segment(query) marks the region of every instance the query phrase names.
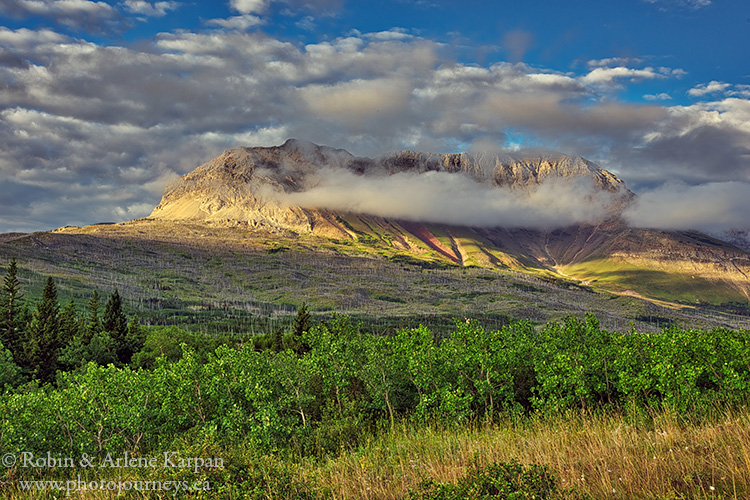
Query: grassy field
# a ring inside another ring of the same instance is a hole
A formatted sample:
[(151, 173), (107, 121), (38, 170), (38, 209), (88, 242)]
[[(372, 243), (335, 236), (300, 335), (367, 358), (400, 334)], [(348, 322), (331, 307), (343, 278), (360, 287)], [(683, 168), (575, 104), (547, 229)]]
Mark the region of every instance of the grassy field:
[[(465, 427), (416, 426), (408, 423), (397, 424), (394, 430), (381, 430), (356, 448), (342, 448), (339, 453), (319, 459), (297, 457), (289, 450), (260, 455), (243, 443), (222, 446), (209, 439), (188, 435), (174, 443), (173, 449), (187, 456), (218, 456), (229, 462), (247, 464), (241, 478), (255, 484), (254, 493), (237, 496), (231, 494), (233, 476), (209, 475), (199, 477), (212, 483), (211, 489), (225, 489), (228, 498), (278, 499), (397, 500), (412, 498), (429, 498), (419, 490), (426, 478), (440, 484), (454, 484), (473, 467), (512, 462), (546, 465), (557, 485), (557, 492), (546, 498), (642, 499), (744, 499), (750, 495), (750, 409), (738, 411), (720, 411), (704, 422), (687, 421), (672, 413), (642, 414), (580, 413), (543, 417), (522, 417), (493, 424), (481, 424)], [(90, 480), (137, 481), (164, 479), (148, 475), (141, 468), (113, 472), (99, 471), (90, 476)], [(61, 492), (44, 494), (23, 492), (13, 480), (3, 487), (3, 499), (58, 498)], [(90, 491), (76, 494), (76, 498), (89, 499), (115, 498), (111, 492)], [(124, 498), (175, 498), (173, 493), (129, 494)], [(181, 480), (179, 474), (168, 479)]]
[(731, 302), (744, 302), (748, 299), (738, 290), (733, 290), (717, 282), (686, 273), (668, 272), (645, 268), (636, 264), (608, 259), (596, 259), (562, 267), (561, 271), (591, 284), (596, 287), (606, 286), (615, 290), (632, 290), (646, 296), (658, 298), (660, 297), (687, 304), (721, 304)]
[(332, 498), (401, 499), (423, 479), (429, 477), (439, 482), (452, 483), (465, 474), (472, 463), (516, 462), (545, 464), (557, 478), (559, 487), (597, 498), (629, 498), (652, 499), (681, 498), (713, 498), (742, 499), (750, 495), (750, 410), (737, 412), (720, 412), (712, 419), (701, 423), (682, 421), (678, 415), (661, 413), (652, 416), (619, 414), (575, 413), (562, 416), (526, 418), (467, 429), (401, 426), (393, 433), (385, 433), (359, 449), (346, 451), (322, 464), (313, 462), (302, 465), (301, 476), (332, 492)]

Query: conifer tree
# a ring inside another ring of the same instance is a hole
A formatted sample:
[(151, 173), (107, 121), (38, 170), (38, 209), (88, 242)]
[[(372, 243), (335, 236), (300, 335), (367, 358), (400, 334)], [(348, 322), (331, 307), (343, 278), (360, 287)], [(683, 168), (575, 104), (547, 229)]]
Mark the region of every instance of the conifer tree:
[(297, 312), (297, 316), (295, 317), (293, 335), (293, 350), (298, 354), (303, 354), (309, 351), (310, 347), (303, 341), (303, 334), (310, 329), (310, 314), (305, 303), (304, 302)]
[(146, 331), (141, 325), (138, 317), (136, 313), (131, 319), (127, 326), (126, 350), (123, 362), (130, 363), (133, 355), (142, 349), (146, 338)]
[(61, 347), (63, 347), (73, 340), (74, 337), (78, 334), (80, 327), (78, 315), (75, 305), (74, 300), (71, 298), (70, 302), (61, 313), (60, 318), (60, 337)]
[(56, 285), (50, 276), (43, 291), (42, 300), (38, 302), (29, 327), (29, 338), (26, 345), (27, 363), (33, 377), (44, 383), (53, 381), (58, 367), (58, 357), (61, 346), (60, 329), (60, 315)]
[(105, 310), (102, 324), (103, 330), (108, 332), (112, 340), (117, 357), (120, 362), (124, 364), (129, 363), (132, 353), (127, 341), (128, 333), (128, 324), (127, 319), (122, 309), (122, 301), (117, 289), (110, 295), (110, 296), (105, 306)]
[(14, 358), (18, 358), (23, 342), (23, 295), (20, 282), (17, 275), (17, 264), (14, 257), (9, 264), (0, 296), (0, 342), (10, 351)]
[(98, 291), (94, 290), (87, 306), (87, 321), (82, 333), (82, 341), (86, 343), (90, 342), (92, 338), (103, 330), (101, 319), (99, 315), (100, 301)]

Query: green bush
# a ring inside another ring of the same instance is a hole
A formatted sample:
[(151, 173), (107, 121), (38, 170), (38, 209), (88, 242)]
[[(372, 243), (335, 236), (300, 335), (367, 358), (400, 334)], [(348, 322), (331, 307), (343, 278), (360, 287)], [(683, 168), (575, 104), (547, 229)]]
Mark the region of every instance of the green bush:
[(548, 471), (546, 466), (536, 464), (524, 465), (514, 462), (509, 463), (494, 463), (481, 467), (474, 464), (464, 477), (460, 478), (456, 484), (444, 483), (438, 483), (428, 479), (421, 484), (419, 488), (410, 492), (408, 500), (462, 500), (466, 499), (487, 500), (495, 499), (510, 500), (536, 499), (541, 500), (555, 497), (558, 492), (557, 480)]

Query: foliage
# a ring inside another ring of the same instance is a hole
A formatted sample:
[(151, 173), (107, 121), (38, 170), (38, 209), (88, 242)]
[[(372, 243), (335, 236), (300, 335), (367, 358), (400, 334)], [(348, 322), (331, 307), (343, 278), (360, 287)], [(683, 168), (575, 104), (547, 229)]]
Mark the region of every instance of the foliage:
[(554, 498), (557, 491), (556, 481), (545, 466), (536, 464), (526, 466), (513, 462), (511, 463), (493, 463), (482, 467), (474, 464), (464, 477), (460, 478), (456, 484), (446, 483), (439, 483), (429, 480), (424, 481), (418, 490), (411, 491), (409, 500), (461, 500), (469, 498), (480, 500), (500, 499), (505, 500), (543, 499)]
[(128, 322), (122, 308), (122, 300), (116, 288), (109, 298), (105, 306), (105, 310), (102, 322), (102, 326), (103, 330), (109, 333), (118, 361), (123, 364), (129, 363), (134, 352), (134, 348), (128, 338)]
[[(537, 326), (524, 320), (489, 331), (472, 319), (456, 320), (449, 336), (437, 335), (425, 326), (398, 329), (393, 335), (373, 335), (347, 316), (333, 315), (330, 320), (313, 324), (305, 305), (300, 307), (292, 330), (278, 330), (257, 343), (241, 337), (210, 336), (173, 327), (145, 327), (133, 316), (128, 323), (117, 289), (110, 297), (100, 320), (98, 292), (92, 295), (85, 313), (79, 314), (73, 301), (61, 311), (54, 281), (48, 278), (41, 301), (36, 304), (32, 318), (12, 338), (22, 356), (0, 345), (0, 446), (6, 453), (112, 453), (157, 454), (188, 436), (204, 437), (210, 445), (227, 446), (241, 442), (266, 469), (254, 469), (239, 461), (228, 471), (208, 471), (212, 478), (241, 483), (230, 494), (254, 498), (292, 493), (281, 485), (286, 480), (303, 496), (308, 486), (298, 482), (288, 461), (276, 460), (279, 449), (304, 461), (357, 450), (376, 432), (396, 433), (400, 423), (458, 429), (515, 420), (524, 415), (560, 415), (627, 411), (633, 420), (654, 412), (670, 412), (688, 421), (705, 418), (719, 409), (730, 411), (747, 405), (750, 394), (750, 335), (746, 330), (666, 328), (660, 332), (610, 332), (592, 314)], [(428, 482), (411, 498), (552, 498), (556, 484), (543, 466), (500, 462), (472, 469), (457, 485)], [(20, 287), (12, 283), (1, 296), (6, 313), (11, 296), (22, 297)], [(33, 381), (24, 385), (26, 373)]]
[(17, 386), (21, 380), (20, 368), (15, 364), (11, 352), (5, 348), (0, 341), (0, 392), (7, 388)]

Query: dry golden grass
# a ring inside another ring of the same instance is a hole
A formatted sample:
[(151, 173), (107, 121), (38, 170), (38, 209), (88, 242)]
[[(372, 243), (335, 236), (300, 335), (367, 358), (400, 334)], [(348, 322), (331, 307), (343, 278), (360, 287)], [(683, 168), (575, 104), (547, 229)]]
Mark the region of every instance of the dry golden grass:
[(308, 464), (302, 473), (333, 493), (335, 499), (399, 499), (427, 476), (439, 482), (455, 482), (473, 461), (481, 465), (497, 461), (546, 464), (559, 481), (559, 485), (596, 498), (630, 499), (703, 498), (741, 499), (750, 496), (750, 409), (739, 412), (726, 412), (708, 422), (696, 424), (684, 421), (674, 414), (661, 413), (638, 425), (633, 425), (634, 418), (621, 415), (569, 415), (562, 417), (535, 418), (465, 429), (416, 428), (403, 424), (396, 432), (369, 442), (356, 451), (347, 452), (323, 464)]

